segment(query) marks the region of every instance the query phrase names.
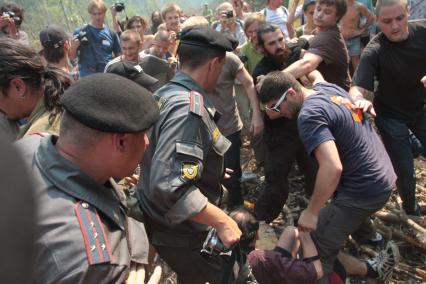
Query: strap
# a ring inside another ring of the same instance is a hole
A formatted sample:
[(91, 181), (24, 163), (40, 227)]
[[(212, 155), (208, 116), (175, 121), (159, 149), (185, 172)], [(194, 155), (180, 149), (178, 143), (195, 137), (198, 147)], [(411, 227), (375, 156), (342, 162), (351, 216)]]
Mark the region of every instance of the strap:
[(317, 260), (320, 260), (320, 256), (318, 254), (316, 255), (311, 257), (307, 257), (302, 260), (309, 263)]

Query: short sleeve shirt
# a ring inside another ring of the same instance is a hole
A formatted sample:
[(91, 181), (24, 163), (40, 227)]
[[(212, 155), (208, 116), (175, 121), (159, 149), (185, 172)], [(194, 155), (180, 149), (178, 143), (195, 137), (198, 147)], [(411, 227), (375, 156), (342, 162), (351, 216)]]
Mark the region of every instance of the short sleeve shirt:
[(338, 27), (336, 26), (326, 31), (317, 33), (310, 42), (310, 46), (307, 52), (314, 54), (321, 57), (323, 61), (319, 65), (317, 69), (324, 77), (326, 81), (337, 85), (346, 90), (349, 90), (350, 85), (349, 64), (349, 58), (345, 43)]
[(374, 81), (376, 76), (378, 83), (378, 87), (374, 99), (374, 106), (377, 114), (388, 117), (398, 119), (412, 119), (417, 117), (422, 114), (425, 105), (426, 93), (426, 89), (420, 81), (422, 77), (426, 75), (426, 20), (421, 20), (417, 21), (409, 22), (408, 26), (409, 30), (409, 36), (405, 41), (399, 42), (390, 42), (382, 32), (374, 37), (364, 50), (358, 67), (354, 76), (353, 85), (361, 87), (370, 91), (374, 91)]
[[(111, 31), (108, 27), (96, 28), (88, 24), (85, 28), (88, 41), (87, 45), (84, 46), (80, 45), (79, 52), (79, 64), (80, 78), (95, 73), (100, 73), (104, 72), (106, 64), (113, 59), (113, 53), (115, 56), (121, 53), (121, 49), (119, 39), (117, 34)], [(74, 36), (79, 34), (82, 29), (77, 27), (73, 34)]]
[(308, 153), (312, 155), (317, 147), (321, 144), (331, 140), (335, 142), (343, 168), (342, 174), (337, 189), (339, 191), (355, 197), (365, 198), (379, 196), (390, 190), (394, 186), (396, 177), (388, 155), (378, 135), (361, 111), (356, 110), (347, 92), (335, 85), (323, 82), (316, 84), (314, 88), (315, 93), (306, 99), (298, 117), (298, 127), (300, 136)]
[(317, 274), (313, 263), (285, 256), (277, 250), (255, 250), (250, 253), (247, 258), (255, 278), (262, 284), (288, 284), (292, 283), (297, 284), (302, 283), (306, 284), (311, 283), (315, 283), (317, 276)]
[(236, 103), (235, 94), (234, 83), (238, 72), (242, 70), (243, 64), (239, 58), (233, 52), (227, 52), (226, 54), (225, 63), (216, 85), (215, 91), (211, 93), (206, 93), (209, 100), (221, 114), (220, 118), (217, 122), (217, 126), (223, 135), (228, 136), (240, 130), (243, 127)]

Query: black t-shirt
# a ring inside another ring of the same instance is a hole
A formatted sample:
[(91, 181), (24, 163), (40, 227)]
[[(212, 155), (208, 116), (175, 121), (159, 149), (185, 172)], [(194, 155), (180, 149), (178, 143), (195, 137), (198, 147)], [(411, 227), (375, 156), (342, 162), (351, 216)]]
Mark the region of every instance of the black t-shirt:
[(411, 119), (415, 118), (422, 113), (425, 106), (426, 93), (426, 89), (420, 81), (422, 77), (426, 75), (426, 20), (418, 20), (409, 23), (409, 36), (405, 41), (399, 42), (392, 42), (387, 39), (383, 33), (378, 34), (367, 46), (362, 54), (360, 63), (353, 79), (353, 85), (361, 87), (370, 91), (374, 91), (374, 75), (379, 83), (377, 91), (374, 100), (374, 106), (377, 113), (387, 117), (399, 119)]
[[(275, 71), (282, 70), (296, 61), (300, 59), (302, 49), (308, 49), (309, 45), (308, 41), (304, 39), (300, 39), (295, 43), (288, 43), (287, 46), (290, 50), (290, 52), (288, 60), (282, 64), (278, 64), (274, 59), (267, 55), (262, 58), (256, 66), (254, 70), (252, 75), (254, 82), (257, 82), (257, 77), (261, 75), (265, 75), (271, 72)], [(274, 143), (277, 138), (279, 140), (281, 135), (286, 135), (286, 133), (281, 131), (282, 128), (291, 129), (297, 134), (297, 125), (296, 120), (290, 120), (286, 118), (280, 118), (272, 120), (265, 114), (264, 116), (265, 132), (268, 135), (265, 135), (265, 142), (270, 142)]]

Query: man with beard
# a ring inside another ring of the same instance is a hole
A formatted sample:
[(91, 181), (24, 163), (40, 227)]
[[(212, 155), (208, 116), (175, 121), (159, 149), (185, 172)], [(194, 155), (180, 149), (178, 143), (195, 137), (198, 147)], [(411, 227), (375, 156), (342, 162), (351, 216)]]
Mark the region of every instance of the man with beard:
[[(264, 115), (264, 139), (266, 147), (266, 151), (264, 164), (266, 187), (261, 193), (256, 203), (255, 209), (256, 217), (269, 223), (276, 218), (281, 211), (287, 199), (289, 190), (288, 177), (294, 160), (297, 160), (300, 170), (305, 174), (305, 189), (308, 194), (312, 192), (315, 173), (314, 166), (306, 154), (299, 137), (295, 120), (291, 120), (284, 118), (273, 120)], [(299, 59), (303, 53), (303, 49), (308, 48), (308, 43), (305, 39), (301, 39), (296, 43), (290, 43), (286, 45), (283, 32), (277, 25), (266, 23), (259, 27), (257, 34), (258, 44), (265, 55), (261, 61), (257, 64), (253, 72), (253, 78), (255, 82), (260, 75), (265, 75), (273, 71), (281, 70)]]

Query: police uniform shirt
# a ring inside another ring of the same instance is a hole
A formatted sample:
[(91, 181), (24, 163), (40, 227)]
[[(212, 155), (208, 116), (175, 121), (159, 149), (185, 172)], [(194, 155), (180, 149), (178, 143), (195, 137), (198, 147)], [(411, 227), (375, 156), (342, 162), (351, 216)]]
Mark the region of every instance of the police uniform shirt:
[(224, 173), (223, 156), (231, 144), (220, 132), (212, 119), (218, 114), (212, 104), (199, 93), (206, 93), (192, 78), (182, 72), (178, 72), (172, 80), (155, 94), (160, 110), (160, 118), (149, 131), (150, 146), (145, 154), (142, 166), (142, 176), (137, 190), (140, 203), (150, 225), (148, 229), (150, 236), (150, 241), (155, 245), (177, 246), (186, 245), (190, 238), (198, 233), (205, 233), (207, 226), (187, 220), (204, 209), (208, 201), (214, 204), (219, 204), (223, 189), (221, 183)]
[[(127, 222), (124, 207), (117, 195), (117, 191), (108, 184), (100, 185), (74, 165), (59, 154), (54, 145), (56, 136), (47, 136), (43, 138), (38, 135), (33, 135), (16, 143), (30, 168), (34, 179), (34, 188), (38, 210), (37, 223), (38, 232), (35, 245), (36, 249), (36, 266), (33, 283), (122, 283), (127, 279), (130, 268), (130, 262), (147, 263), (147, 251), (140, 251), (142, 246), (147, 250), (148, 244), (142, 223)], [(132, 245), (137, 235), (139, 251)]]

